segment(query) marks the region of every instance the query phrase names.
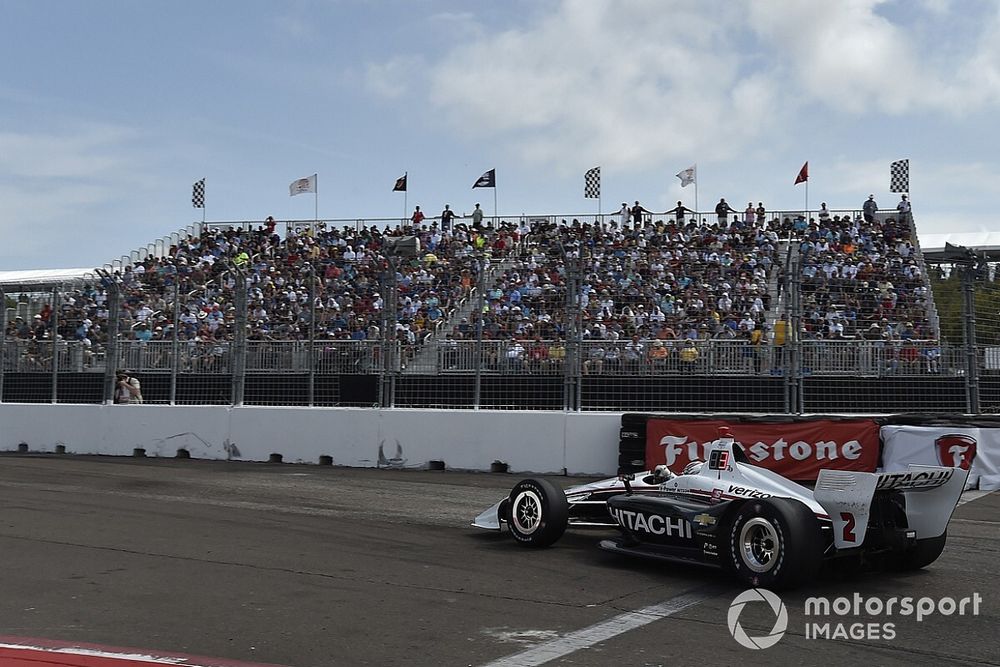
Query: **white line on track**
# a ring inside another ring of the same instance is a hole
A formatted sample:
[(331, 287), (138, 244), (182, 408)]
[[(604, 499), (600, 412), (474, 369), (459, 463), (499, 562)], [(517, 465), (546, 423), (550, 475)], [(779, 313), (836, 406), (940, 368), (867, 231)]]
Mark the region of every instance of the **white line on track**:
[(591, 626), (581, 629), (526, 650), (489, 663), (482, 667), (535, 667), (610, 639), (616, 636), (677, 613), (713, 597), (714, 592), (709, 590), (700, 590), (683, 594), (660, 603), (638, 610), (624, 613)]
[(971, 490), (963, 493), (962, 496), (957, 505), (960, 506), (964, 504), (981, 498), (993, 492), (992, 491), (980, 490)]

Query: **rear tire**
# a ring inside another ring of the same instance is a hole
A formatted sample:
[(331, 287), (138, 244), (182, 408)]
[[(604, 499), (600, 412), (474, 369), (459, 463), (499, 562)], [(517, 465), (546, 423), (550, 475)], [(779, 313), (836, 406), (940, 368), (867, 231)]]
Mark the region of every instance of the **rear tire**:
[(947, 540), (947, 531), (940, 536), (917, 540), (914, 547), (902, 553), (897, 564), (899, 570), (906, 571), (920, 569), (936, 561), (943, 551)]
[(524, 546), (539, 548), (551, 546), (563, 535), (567, 526), (569, 512), (567, 499), (564, 492), (549, 481), (542, 479), (526, 479), (515, 485), (510, 493), (507, 505), (506, 518), (511, 534), (518, 543)]
[(813, 512), (801, 502), (782, 498), (747, 501), (737, 512), (730, 527), (727, 554), (728, 564), (740, 579), (750, 586), (777, 590), (794, 587), (815, 577), (821, 567), (824, 548), (822, 532)]

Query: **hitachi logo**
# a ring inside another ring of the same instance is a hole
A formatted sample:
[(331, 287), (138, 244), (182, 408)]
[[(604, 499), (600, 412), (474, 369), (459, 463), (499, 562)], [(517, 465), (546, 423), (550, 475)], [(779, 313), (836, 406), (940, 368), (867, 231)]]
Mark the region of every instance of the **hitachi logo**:
[(931, 488), (943, 485), (950, 480), (954, 473), (954, 468), (916, 472), (896, 473), (888, 473), (880, 476), (877, 483), (877, 490)]
[(689, 522), (681, 518), (675, 519), (658, 515), (648, 515), (638, 512), (610, 507), (610, 513), (621, 526), (633, 531), (638, 531), (654, 535), (664, 535), (672, 537), (682, 537), (692, 539), (692, 530)]

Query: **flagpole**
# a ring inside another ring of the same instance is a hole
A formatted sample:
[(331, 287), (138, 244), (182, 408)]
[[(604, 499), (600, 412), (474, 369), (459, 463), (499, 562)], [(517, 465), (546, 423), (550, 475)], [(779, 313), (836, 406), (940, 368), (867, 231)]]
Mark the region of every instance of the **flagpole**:
[(700, 225), (700, 217), (698, 193), (698, 183), (697, 174), (695, 174), (696, 177), (694, 182), (695, 186), (695, 215), (696, 223)]
[(494, 179), (494, 225), (499, 226), (498, 214), (497, 195), (497, 188), (495, 182), (495, 177)]
[(401, 223), (404, 227), (405, 225), (408, 213), (408, 172), (404, 172), (404, 212)]
[(314, 174), (315, 184), (315, 189), (314, 196), (315, 194), (314, 203), (314, 222), (318, 222), (318, 173)]
[(808, 195), (808, 177), (805, 182), (805, 206), (806, 220), (808, 223), (809, 219)]

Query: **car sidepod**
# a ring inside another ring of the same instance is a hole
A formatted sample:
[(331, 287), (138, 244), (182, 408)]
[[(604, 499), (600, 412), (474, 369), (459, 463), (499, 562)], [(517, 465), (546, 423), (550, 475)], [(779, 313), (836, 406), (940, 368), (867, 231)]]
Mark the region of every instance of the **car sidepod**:
[(713, 565), (720, 564), (721, 547), (724, 539), (719, 530), (725, 522), (725, 515), (730, 503), (725, 501), (713, 504), (697, 498), (672, 494), (659, 496), (621, 494), (607, 500), (609, 513), (618, 524), (622, 537), (617, 540), (603, 540), (600, 545), (605, 550), (652, 558), (703, 563)]

